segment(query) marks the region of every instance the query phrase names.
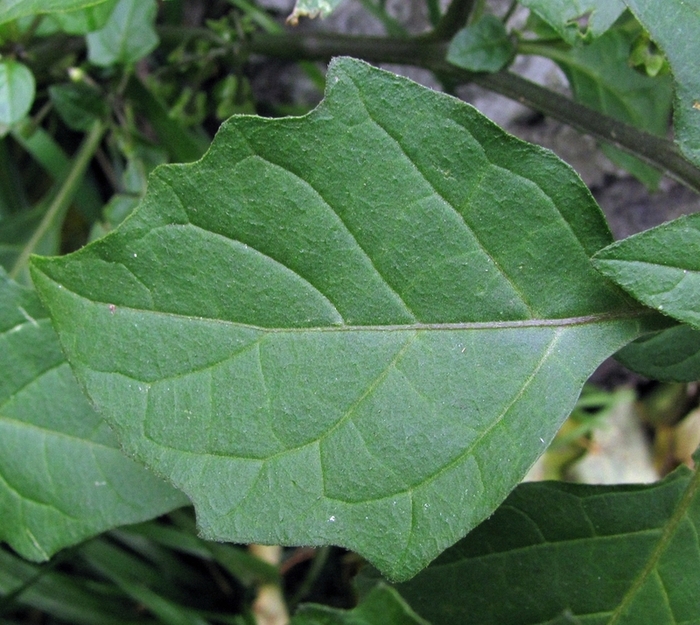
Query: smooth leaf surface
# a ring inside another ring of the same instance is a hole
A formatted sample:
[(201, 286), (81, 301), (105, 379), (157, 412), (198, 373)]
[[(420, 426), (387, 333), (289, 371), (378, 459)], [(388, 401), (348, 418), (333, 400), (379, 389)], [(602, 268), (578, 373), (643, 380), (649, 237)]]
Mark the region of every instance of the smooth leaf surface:
[(477, 22), (459, 31), (450, 43), (446, 59), (451, 63), (459, 67), (472, 71), (496, 72), (503, 68), (514, 55), (515, 48), (501, 20), (492, 15), (486, 15)]
[(69, 358), (82, 383), (127, 450), (170, 479), (195, 501), (201, 532), (210, 539), (278, 544), (340, 544), (365, 555), (392, 578), (407, 578), (491, 513), (528, 470), (574, 405), (583, 382), (604, 358), (665, 319), (639, 306), (592, 268), (589, 256), (612, 240), (601, 212), (578, 176), (552, 153), (509, 136), (468, 105), (357, 61), (343, 58), (330, 66), (325, 102), (306, 117), (274, 120), (240, 116), (224, 125), (203, 161), (156, 169), (141, 207), (107, 237), (64, 259), (34, 259), (33, 278), (49, 308)]
[(35, 92), (35, 80), (31, 71), (27, 66), (11, 59), (6, 60), (0, 60), (0, 124), (11, 125), (21, 120), (29, 111), (34, 100)]
[(103, 29), (87, 34), (88, 57), (91, 62), (97, 65), (106, 67), (117, 64), (133, 64), (151, 52), (157, 45), (159, 40), (154, 28), (157, 6), (155, 0), (119, 0)]
[(349, 611), (336, 609), (321, 605), (306, 604), (301, 606), (291, 621), (291, 625), (429, 625), (429, 623), (417, 615), (406, 603), (398, 592), (392, 588), (381, 584), (374, 587), (357, 607)]
[[(520, 4), (527, 7), (552, 26), (563, 39), (571, 44), (575, 44), (583, 37), (598, 37), (611, 27), (624, 10), (625, 6), (623, 0), (520, 0)], [(584, 23), (579, 23), (583, 17)]]
[(121, 454), (112, 433), (96, 414), (82, 393), (62, 353), (58, 339), (36, 294), (14, 283), (0, 269), (0, 457), (0, 540), (8, 542), (18, 553), (31, 560), (44, 560), (60, 549), (117, 526), (152, 518), (174, 508), (189, 504), (185, 497)]
[(22, 17), (29, 15), (68, 11), (90, 7), (100, 4), (108, 0), (0, 0), (0, 24)]
[(700, 380), (700, 331), (686, 325), (680, 325), (663, 331), (645, 336), (631, 343), (616, 354), (615, 358), (629, 369), (654, 380), (674, 382), (691, 382)]
[(667, 0), (661, 4), (653, 0), (625, 0), (627, 5), (654, 40), (667, 56), (675, 80), (674, 125), (677, 141), (686, 158), (700, 166), (700, 75), (697, 70), (697, 60), (700, 56), (700, 0)]
[[(579, 623), (587, 625), (688, 625), (700, 623), (700, 475), (684, 466), (659, 483), (649, 485), (597, 486), (545, 482), (520, 485), (490, 519), (446, 552), (410, 582), (395, 586), (410, 605), (434, 625), (543, 625), (551, 623)], [(373, 587), (377, 574), (361, 573), (360, 587)]]
[[(669, 76), (648, 77), (629, 66), (628, 59), (636, 33), (629, 29), (615, 28), (608, 31), (588, 45), (575, 47), (564, 53), (560, 53), (555, 59), (567, 76), (575, 99), (592, 108), (654, 134), (665, 135), (668, 129), (672, 104), (672, 84)], [(632, 173), (650, 187), (656, 187), (662, 173), (628, 154), (605, 144), (604, 151), (609, 158)]]
[(641, 302), (697, 329), (700, 325), (700, 214), (685, 216), (617, 242), (596, 254), (594, 264), (600, 271), (625, 289)]

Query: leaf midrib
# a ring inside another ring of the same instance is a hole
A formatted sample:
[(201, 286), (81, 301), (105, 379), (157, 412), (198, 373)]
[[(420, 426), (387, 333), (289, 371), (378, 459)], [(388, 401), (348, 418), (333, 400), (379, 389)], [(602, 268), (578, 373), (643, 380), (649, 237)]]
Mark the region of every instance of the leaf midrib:
[[(61, 284), (62, 289), (81, 299), (94, 305), (115, 306), (109, 313), (116, 316), (120, 310), (127, 310), (131, 312), (175, 317), (181, 319), (190, 319), (196, 321), (208, 321), (268, 333), (359, 332), (437, 331), (482, 330), (493, 330), (548, 327), (561, 327), (578, 326), (613, 321), (633, 320), (658, 315), (653, 309), (646, 307), (629, 308), (628, 310), (559, 318), (539, 318), (515, 320), (397, 324), (371, 325), (347, 325), (268, 327), (209, 317), (201, 317), (168, 311), (137, 308), (116, 303), (90, 299)], [(39, 269), (44, 276), (54, 284), (59, 284), (43, 271)]]

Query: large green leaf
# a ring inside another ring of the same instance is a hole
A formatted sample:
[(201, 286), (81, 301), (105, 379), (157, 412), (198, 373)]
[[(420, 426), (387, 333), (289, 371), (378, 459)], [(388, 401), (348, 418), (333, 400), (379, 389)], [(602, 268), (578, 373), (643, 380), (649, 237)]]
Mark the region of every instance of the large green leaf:
[(574, 405), (584, 380), (605, 357), (664, 319), (632, 301), (591, 267), (589, 256), (612, 240), (601, 212), (578, 176), (552, 153), (510, 137), (468, 105), (357, 61), (343, 58), (330, 66), (325, 101), (306, 117), (275, 120), (235, 117), (222, 127), (209, 153), (198, 163), (157, 168), (141, 207), (107, 237), (63, 259), (34, 259), (34, 281), (49, 307), (68, 357), (82, 383), (127, 450), (170, 479), (193, 499), (203, 535), (238, 542), (344, 545), (368, 557), (390, 577), (407, 578), (491, 513), (534, 463)]
[(155, 0), (119, 0), (112, 13), (103, 28), (87, 35), (88, 57), (91, 62), (97, 65), (106, 67), (116, 64), (133, 64), (151, 52), (157, 45), (159, 40), (154, 28), (157, 6)]
[[(550, 623), (579, 623), (587, 625), (694, 625), (700, 622), (700, 473), (683, 467), (659, 483), (650, 485), (594, 486), (546, 482), (519, 486), (490, 519), (445, 553), (411, 581), (397, 586), (400, 593), (419, 614), (435, 625), (543, 625)], [(362, 587), (374, 586), (376, 575), (364, 572), (359, 581)]]
[[(622, 0), (520, 0), (520, 4), (527, 7), (552, 26), (565, 41), (572, 44), (576, 43), (583, 37), (591, 38), (600, 36), (614, 23), (624, 10), (625, 6)], [(585, 18), (585, 25), (580, 23), (580, 18)]]
[(321, 605), (306, 604), (301, 606), (291, 621), (291, 625), (429, 625), (425, 620), (415, 614), (395, 590), (380, 583), (373, 588), (359, 605), (350, 611), (340, 610)]
[(0, 24), (28, 15), (70, 11), (94, 6), (104, 2), (107, 0), (0, 0)]
[[(566, 74), (576, 100), (615, 118), (657, 135), (665, 135), (668, 129), (672, 102), (672, 87), (670, 76), (657, 76), (653, 78), (637, 71), (629, 66), (628, 59), (636, 33), (630, 27), (611, 29), (587, 46), (577, 46), (566, 52), (556, 51), (554, 58)], [(613, 161), (629, 170), (650, 187), (656, 187), (661, 176), (660, 172), (626, 153), (609, 146), (604, 146), (604, 151)]]
[(700, 0), (666, 0), (662, 3), (652, 0), (625, 0), (625, 2), (667, 57), (675, 79), (674, 122), (677, 142), (686, 157), (700, 166), (700, 75), (697, 70), (697, 60), (700, 56)]
[(643, 303), (696, 328), (700, 328), (700, 240), (700, 213), (679, 218), (615, 243), (597, 253), (593, 263), (602, 273), (617, 283)]
[(188, 502), (182, 495), (124, 456), (118, 449), (113, 434), (95, 413), (80, 390), (61, 351), (58, 339), (36, 294), (10, 281), (0, 268), (0, 456), (0, 540), (6, 541), (24, 557), (35, 560), (45, 559), (62, 548), (119, 525), (149, 519)]

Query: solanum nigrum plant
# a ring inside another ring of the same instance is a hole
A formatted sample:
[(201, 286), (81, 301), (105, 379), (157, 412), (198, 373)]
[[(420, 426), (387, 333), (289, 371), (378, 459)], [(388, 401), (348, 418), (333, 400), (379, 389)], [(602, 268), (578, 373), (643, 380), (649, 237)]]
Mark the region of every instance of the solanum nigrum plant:
[[(574, 170), (549, 151), (513, 137), (464, 102), (366, 63), (398, 63), (428, 68), (449, 89), (468, 81), (504, 94), (594, 136), (609, 157), (653, 188), (663, 172), (700, 191), (700, 83), (695, 72), (700, 11), (692, 2), (520, 0), (501, 15), (479, 1), (425, 2), (432, 29), (409, 37), (382, 2), (363, 2), (385, 25), (388, 36), (368, 38), (284, 27), (262, 9), (242, 0), (216, 3), (140, 0), (0, 1), (0, 169), (1, 280), (0, 285), (0, 538), (24, 559), (0, 550), (0, 609), (19, 619), (26, 604), (64, 622), (211, 622), (288, 622), (288, 609), (310, 593), (331, 544), (352, 551), (368, 563), (354, 579), (359, 604), (348, 610), (306, 604), (293, 611), (293, 623), (562, 623), (700, 623), (700, 473), (684, 465), (651, 485), (590, 486), (552, 482), (518, 485), (574, 409), (585, 381), (613, 353), (629, 368), (653, 379), (688, 383), (700, 378), (700, 219), (689, 215), (615, 243), (597, 202)], [(251, 81), (261, 55), (294, 60), (324, 92), (320, 105), (297, 116), (258, 117)], [(562, 68), (571, 86), (570, 99), (527, 81), (508, 69), (517, 54), (546, 55)], [(308, 578), (285, 606), (279, 572), (279, 546), (318, 547)], [(225, 608), (206, 592), (206, 565), (236, 581), (241, 595)], [(332, 10), (337, 2), (299, 2), (291, 19)], [(262, 616), (268, 597), (280, 612), (278, 621)], [(251, 544), (271, 565), (228, 543)], [(527, 22), (510, 20), (519, 5), (530, 12)], [(75, 599), (47, 600), (62, 587)], [(324, 74), (310, 62), (334, 58)], [(672, 107), (674, 141), (666, 139)]]

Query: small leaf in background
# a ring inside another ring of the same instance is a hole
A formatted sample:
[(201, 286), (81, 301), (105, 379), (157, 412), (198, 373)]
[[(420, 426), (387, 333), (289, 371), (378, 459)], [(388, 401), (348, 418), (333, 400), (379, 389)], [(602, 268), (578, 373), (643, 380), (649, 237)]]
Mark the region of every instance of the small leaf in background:
[(0, 24), (25, 16), (37, 14), (45, 14), (55, 12), (66, 12), (96, 6), (108, 0), (0, 0)]
[(133, 64), (151, 52), (157, 45), (159, 41), (154, 26), (157, 9), (156, 0), (119, 0), (111, 15), (103, 28), (87, 35), (88, 53), (89, 61), (97, 65), (106, 67), (117, 64)]
[(35, 293), (14, 283), (0, 270), (0, 388), (0, 540), (8, 542), (18, 553), (31, 560), (44, 560), (60, 549), (117, 526), (149, 519), (190, 502), (181, 494), (121, 454), (112, 433), (96, 414), (82, 393), (62, 353), (58, 339)]
[(10, 126), (18, 122), (26, 116), (33, 104), (35, 93), (35, 79), (30, 69), (22, 63), (9, 59), (0, 61), (0, 124)]
[(700, 331), (686, 325), (680, 325), (641, 338), (631, 343), (616, 354), (615, 358), (622, 364), (633, 371), (649, 378), (656, 380), (672, 382), (692, 382), (700, 379)]
[(291, 622), (291, 625), (431, 625), (415, 613), (395, 589), (380, 583), (372, 589), (356, 608), (348, 611), (336, 609), (327, 606), (308, 604), (301, 605)]
[(107, 0), (96, 5), (83, 8), (79, 10), (63, 12), (57, 12), (50, 15), (49, 18), (56, 21), (63, 32), (76, 35), (83, 35), (103, 28), (116, 7), (118, 0)]
[[(414, 610), (435, 625), (534, 625), (573, 623), (631, 625), (674, 625), (678, 623), (696, 623), (700, 612), (700, 548), (700, 473), (682, 466), (662, 481), (651, 485), (596, 486), (546, 482), (519, 485), (491, 518), (445, 553), (411, 581), (395, 587)], [(373, 587), (378, 576), (371, 572), (361, 572), (358, 582), (361, 592)]]
[(685, 216), (612, 244), (595, 255), (593, 262), (598, 270), (621, 286), (644, 304), (693, 327), (700, 328), (700, 301), (697, 295), (700, 290), (700, 214)]
[(86, 131), (90, 129), (95, 120), (104, 118), (108, 111), (107, 105), (101, 93), (96, 89), (84, 83), (65, 83), (51, 85), (48, 89), (51, 100), (60, 116), (69, 128), (78, 131)]
[(634, 41), (630, 51), (629, 62), (631, 66), (653, 78), (663, 72), (670, 72), (668, 62), (663, 54), (656, 44), (651, 40), (647, 32), (643, 30)]
[(617, 20), (624, 10), (625, 6), (623, 0), (520, 0), (520, 4), (528, 8), (552, 26), (567, 43), (574, 44), (580, 41), (582, 37), (593, 38), (600, 36)]
[(447, 61), (466, 70), (478, 72), (496, 72), (503, 68), (513, 57), (515, 48), (501, 20), (492, 15), (487, 14), (478, 21), (459, 31), (450, 43), (447, 55)]
[[(605, 114), (654, 134), (664, 136), (668, 131), (672, 102), (672, 86), (670, 76), (651, 77), (633, 69), (628, 63), (630, 49), (635, 39), (635, 32), (624, 28), (615, 28), (608, 31), (588, 45), (575, 47), (565, 52), (558, 52), (554, 59), (566, 74), (576, 100)], [(612, 161), (628, 170), (651, 189), (655, 189), (663, 173), (625, 152), (603, 143), (602, 150)]]
[(203, 536), (232, 542), (347, 546), (370, 559), (392, 578), (407, 578), (491, 513), (530, 468), (573, 408), (584, 381), (603, 359), (667, 319), (633, 302), (592, 267), (589, 256), (612, 240), (602, 214), (578, 176), (552, 153), (509, 136), (467, 104), (354, 60), (341, 58), (330, 67), (326, 100), (309, 116), (273, 120), (236, 116), (223, 125), (205, 158), (189, 165), (163, 166), (153, 172), (143, 204), (110, 235), (67, 257), (34, 260), (34, 281), (51, 312), (71, 362), (92, 399), (128, 450), (193, 497)]
[(294, 9), (287, 21), (294, 26), (298, 23), (300, 17), (305, 17), (314, 18), (319, 16), (324, 18), (328, 15), (339, 5), (342, 0), (296, 0)]
[(684, 156), (700, 167), (700, 75), (697, 70), (700, 53), (700, 3), (696, 0), (666, 0), (662, 3), (652, 0), (625, 0), (627, 5), (664, 53), (670, 65), (675, 81), (674, 120), (675, 138)]

